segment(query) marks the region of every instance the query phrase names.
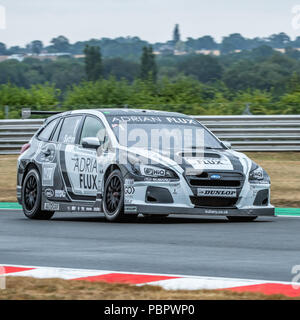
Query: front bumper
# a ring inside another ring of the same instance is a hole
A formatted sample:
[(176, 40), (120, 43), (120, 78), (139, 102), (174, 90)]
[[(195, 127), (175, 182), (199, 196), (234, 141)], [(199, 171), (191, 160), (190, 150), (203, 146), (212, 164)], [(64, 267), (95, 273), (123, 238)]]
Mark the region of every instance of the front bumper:
[[(263, 216), (275, 216), (275, 209), (270, 203), (270, 184), (251, 184), (246, 180), (242, 189), (238, 195), (238, 199), (235, 204), (221, 205), (216, 201), (215, 205), (199, 205), (192, 203), (191, 198), (196, 196), (197, 188), (191, 188), (182, 176), (179, 181), (162, 182), (146, 181), (136, 181), (133, 179), (125, 180), (125, 187), (127, 191), (125, 195), (125, 204), (124, 208), (125, 214), (168, 214), (204, 215), (217, 216), (242, 216), (246, 217)], [(149, 202), (146, 196), (150, 187), (163, 188), (156, 193), (163, 194), (162, 189), (167, 190), (173, 201), (166, 201), (168, 197), (159, 197), (159, 194), (155, 195), (157, 201), (153, 202)], [(266, 191), (268, 201), (262, 205), (259, 201), (256, 201), (258, 195), (262, 190)]]
[(146, 205), (139, 205), (137, 206), (128, 206), (126, 212), (126, 213), (131, 214), (137, 213), (144, 214), (177, 214), (200, 215), (223, 216), (242, 216), (246, 217), (253, 216), (275, 216), (275, 207), (257, 208), (249, 208), (245, 209), (231, 208), (192, 208), (169, 206), (160, 206), (154, 205), (156, 206)]

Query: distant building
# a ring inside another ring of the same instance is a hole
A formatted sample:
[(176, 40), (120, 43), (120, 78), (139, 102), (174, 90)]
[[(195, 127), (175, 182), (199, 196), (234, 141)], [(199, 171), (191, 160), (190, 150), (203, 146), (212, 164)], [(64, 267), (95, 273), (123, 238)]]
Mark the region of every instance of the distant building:
[(159, 54), (166, 55), (174, 55), (174, 46), (170, 44), (163, 44), (165, 45), (161, 45), (156, 52)]
[(188, 53), (189, 52), (185, 51), (174, 50), (174, 55), (179, 56), (185, 55), (188, 54)]
[(0, 62), (6, 61), (9, 57), (10, 56), (0, 56)]
[[(280, 52), (284, 54), (285, 53), (285, 49), (283, 48), (274, 48), (275, 51)], [(296, 50), (297, 50), (297, 49), (296, 48)]]
[(65, 56), (72, 57), (72, 54), (68, 53), (62, 53), (50, 53), (32, 54), (15, 54), (8, 56), (0, 56), (0, 62), (7, 60), (16, 60), (20, 62), (21, 62), (26, 58), (32, 58), (37, 59), (42, 61), (48, 59), (54, 61), (58, 59), (60, 57)]
[(16, 60), (20, 62), (22, 62), (26, 56), (25, 54), (15, 54), (8, 56), (7, 60)]
[(195, 53), (197, 54), (210, 55), (219, 56), (220, 54), (220, 50), (211, 50), (203, 49), (201, 50), (196, 50)]
[(72, 56), (74, 57), (72, 58), (78, 59), (85, 58), (85, 54), (77, 54)]
[(44, 60), (50, 60), (54, 61), (58, 59), (60, 57), (67, 56), (69, 57), (73, 56), (69, 53), (65, 53), (63, 52), (61, 53), (43, 53), (36, 55), (28, 55), (28, 57), (35, 58), (43, 61)]

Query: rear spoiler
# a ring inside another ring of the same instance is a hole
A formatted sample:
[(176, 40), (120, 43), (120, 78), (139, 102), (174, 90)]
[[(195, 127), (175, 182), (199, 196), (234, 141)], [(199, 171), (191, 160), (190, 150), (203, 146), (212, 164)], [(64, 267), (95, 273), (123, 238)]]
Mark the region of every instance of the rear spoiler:
[(22, 119), (27, 119), (31, 117), (31, 115), (46, 115), (44, 116), (50, 115), (54, 115), (62, 113), (64, 111), (34, 111), (29, 108), (23, 108), (22, 111)]

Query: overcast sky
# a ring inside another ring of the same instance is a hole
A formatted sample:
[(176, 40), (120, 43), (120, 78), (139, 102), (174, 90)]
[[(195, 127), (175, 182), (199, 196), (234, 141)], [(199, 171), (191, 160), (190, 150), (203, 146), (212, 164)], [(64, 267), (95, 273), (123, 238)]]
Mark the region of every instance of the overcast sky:
[(46, 45), (54, 37), (62, 34), (69, 38), (72, 43), (79, 40), (87, 40), (93, 38), (128, 36), (138, 36), (143, 39), (153, 42), (165, 41), (171, 39), (172, 30), (176, 22), (180, 24), (182, 38), (192, 37), (196, 38), (206, 35), (211, 35), (219, 41), (224, 36), (237, 32), (247, 37), (264, 36), (283, 31), (293, 38), (300, 35), (300, 29), (292, 29), (292, 20), (294, 16), (291, 9), (298, 4), (300, 14), (300, 0), (293, 1), (289, 0), (144, 0), (0, 0), (0, 4), (6, 8), (6, 29), (0, 31), (0, 41), (10, 45), (23, 45), (37, 39), (42, 40)]

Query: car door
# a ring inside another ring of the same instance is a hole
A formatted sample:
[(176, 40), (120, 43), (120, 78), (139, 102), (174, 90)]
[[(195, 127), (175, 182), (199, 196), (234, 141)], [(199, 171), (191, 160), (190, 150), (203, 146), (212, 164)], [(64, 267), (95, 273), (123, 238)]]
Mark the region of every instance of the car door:
[(80, 132), (84, 118), (84, 116), (80, 115), (71, 115), (65, 117), (61, 126), (60, 131), (58, 138), (59, 150), (59, 161), (61, 172), (62, 177), (68, 193), (72, 200), (85, 200), (84, 193), (80, 185), (80, 178), (79, 174), (77, 170), (77, 162), (79, 158), (77, 148), (77, 143)]
[[(98, 188), (98, 174), (99, 170), (97, 160), (97, 150), (93, 148), (85, 148), (81, 145), (84, 138), (91, 137), (96, 138), (99, 132), (106, 130), (102, 122), (98, 117), (90, 115), (86, 115), (83, 120), (82, 123), (77, 126), (77, 134), (74, 132), (75, 137), (73, 141), (67, 141), (62, 159), (63, 164), (62, 169), (65, 165), (65, 180), (71, 190), (71, 197), (75, 200), (80, 200), (95, 201)], [(75, 127), (76, 123), (77, 119), (75, 119)]]
[(91, 115), (87, 115), (84, 120), (81, 132), (78, 143), (75, 147), (75, 151), (77, 155), (76, 161), (74, 167), (74, 175), (79, 174), (79, 188), (83, 194), (87, 197), (92, 197), (96, 198), (98, 188), (99, 180), (98, 182), (99, 174), (99, 163), (97, 157), (97, 150), (94, 148), (87, 148), (82, 146), (83, 138), (97, 138), (105, 132), (105, 127), (102, 121), (96, 116)]

